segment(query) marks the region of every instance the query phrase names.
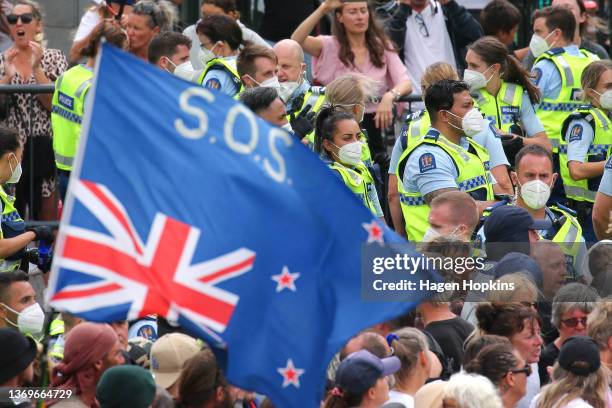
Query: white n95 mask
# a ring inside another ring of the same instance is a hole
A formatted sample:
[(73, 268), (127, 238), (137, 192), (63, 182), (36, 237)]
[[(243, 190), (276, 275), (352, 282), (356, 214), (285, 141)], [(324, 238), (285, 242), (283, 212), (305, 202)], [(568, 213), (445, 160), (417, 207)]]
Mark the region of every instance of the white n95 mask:
[(362, 148), (362, 144), (359, 140), (342, 146), (338, 148), (338, 157), (340, 160), (342, 162), (349, 165), (357, 165), (361, 162)]
[(35, 303), (23, 309), (20, 313), (5, 304), (3, 305), (18, 316), (16, 324), (5, 318), (6, 321), (13, 326), (17, 327), (20, 332), (24, 334), (37, 334), (43, 332), (45, 316), (42, 309), (38, 303)]
[(519, 183), (520, 189), (520, 193), (523, 200), (528, 207), (535, 210), (543, 208), (546, 204), (549, 198), (551, 193), (551, 189), (549, 185), (538, 179), (532, 180), (521, 185)]

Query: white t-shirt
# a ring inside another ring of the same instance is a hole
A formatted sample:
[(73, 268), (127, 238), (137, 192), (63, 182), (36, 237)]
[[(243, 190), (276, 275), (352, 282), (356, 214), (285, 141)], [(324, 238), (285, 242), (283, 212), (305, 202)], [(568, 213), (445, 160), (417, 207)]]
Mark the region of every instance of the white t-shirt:
[[(573, 400), (566, 404), (562, 406), (555, 406), (555, 408), (593, 408), (592, 405), (588, 404), (587, 402), (580, 398)], [(533, 400), (529, 408), (536, 408), (537, 401), (540, 396), (540, 394), (538, 394)]]
[(446, 27), (445, 20), (441, 5), (436, 2), (437, 6), (437, 13), (431, 2), (421, 13), (412, 12), (406, 22), (406, 31), (404, 47), (404, 62), (406, 65), (411, 82), (418, 89), (420, 85), (421, 78), (426, 68), (431, 64), (442, 61), (450, 64), (456, 69), (455, 58), (451, 40)]
[(101, 21), (101, 19), (97, 9), (88, 9), (84, 14), (81, 20), (75, 35), (73, 42), (77, 42), (82, 40), (88, 36), (92, 31)]
[(389, 391), (389, 398), (385, 404), (394, 403), (399, 403), (403, 405), (407, 408), (414, 408), (414, 397), (404, 393), (393, 390)]

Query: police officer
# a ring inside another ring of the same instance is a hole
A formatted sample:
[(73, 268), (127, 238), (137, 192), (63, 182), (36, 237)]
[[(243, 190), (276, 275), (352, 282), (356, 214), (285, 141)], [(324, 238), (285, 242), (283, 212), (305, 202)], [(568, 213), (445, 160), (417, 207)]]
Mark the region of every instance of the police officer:
[[(576, 24), (573, 14), (565, 8), (557, 7), (546, 7), (534, 13), (533, 24), (534, 34), (530, 43), (530, 48), (536, 59), (532, 72), (536, 82), (542, 93), (542, 98), (536, 109), (536, 113), (543, 125), (546, 133), (552, 144), (553, 149), (554, 171), (560, 172), (558, 153), (561, 142), (561, 126), (568, 114), (580, 106), (578, 100), (581, 93), (579, 79), (583, 71), (590, 62), (598, 57), (582, 52), (573, 41)], [(561, 179), (558, 178), (550, 201), (557, 201), (564, 200), (564, 195)]]
[(547, 137), (543, 127), (536, 115), (532, 104), (538, 103), (540, 96), (539, 90), (532, 82), (528, 73), (514, 56), (510, 55), (506, 46), (494, 37), (483, 37), (470, 45), (466, 55), (466, 62), (468, 66), (464, 73), (464, 80), (469, 86), (475, 98), (477, 106), (489, 121), (504, 134), (504, 144), (507, 156), (513, 164), (514, 157), (523, 145), (538, 144), (550, 150), (551, 144)]
[(476, 201), (480, 212), (493, 203), (493, 180), (489, 168), (489, 156), (484, 148), (466, 136), (477, 134), (484, 129), (485, 123), (479, 111), (474, 108), (474, 103), (469, 93), (469, 87), (464, 83), (451, 80), (442, 80), (432, 85), (425, 94), (425, 103), (432, 125), (425, 135), (403, 153), (397, 166), (398, 188), (401, 195), (401, 205), (408, 239), (412, 241), (420, 241), (428, 227), (429, 204), (438, 195), (447, 191), (458, 190), (468, 192)]
[(197, 24), (196, 31), (201, 44), (200, 59), (205, 68), (200, 74), (196, 82), (204, 87), (221, 91), (225, 94), (233, 97), (240, 93), (244, 88), (237, 70), (237, 58), (240, 46), (243, 42), (242, 31), (236, 21), (224, 15), (211, 15), (204, 18)]
[(65, 200), (66, 191), (80, 137), (86, 95), (93, 81), (93, 69), (101, 40), (105, 38), (106, 42), (120, 48), (127, 48), (128, 43), (126, 34), (117, 22), (105, 20), (96, 27), (90, 36), (90, 42), (82, 49), (82, 56), (88, 58), (86, 65), (77, 65), (65, 72), (56, 80), (55, 89), (52, 100), (51, 121), (53, 132), (53, 146), (56, 166), (58, 171), (61, 200)]
[(578, 218), (584, 229), (586, 238), (590, 243), (596, 240), (592, 225), (592, 208), (599, 185), (603, 174), (608, 150), (612, 144), (612, 60), (602, 60), (590, 64), (583, 72), (581, 82), (585, 98), (591, 104), (582, 106), (571, 114), (563, 123), (562, 130), (565, 139), (560, 148), (559, 157), (565, 193), (571, 204), (578, 212)]
[(608, 239), (612, 239), (612, 156), (612, 147), (609, 153), (609, 157), (605, 165), (604, 175), (603, 175), (595, 201), (593, 209), (593, 224), (596, 237), (599, 240)]
[(371, 211), (373, 215), (384, 221), (383, 214), (371, 173), (361, 160), (362, 151), (361, 132), (359, 124), (352, 115), (344, 111), (331, 107), (326, 107), (321, 110), (317, 116), (315, 130), (315, 149), (331, 169), (336, 171), (348, 188), (356, 194)]
[(9, 196), (2, 187), (6, 184), (14, 184), (19, 181), (21, 174), (21, 164), (23, 149), (19, 142), (18, 131), (0, 126), (0, 204), (2, 208), (0, 235), (0, 273), (18, 269), (20, 265), (24, 248), (34, 240), (44, 240), (51, 243), (51, 231), (46, 227), (37, 227), (27, 231), (25, 224), (14, 206), (14, 197)]
[(288, 39), (277, 42), (273, 49), (278, 59), (278, 79), (280, 84), (279, 95), (286, 105), (289, 121), (297, 136), (312, 135), (312, 142), (314, 142), (314, 118), (316, 114), (322, 107), (325, 101), (325, 87), (313, 87), (306, 78), (306, 65), (304, 61), (304, 53), (298, 42)]

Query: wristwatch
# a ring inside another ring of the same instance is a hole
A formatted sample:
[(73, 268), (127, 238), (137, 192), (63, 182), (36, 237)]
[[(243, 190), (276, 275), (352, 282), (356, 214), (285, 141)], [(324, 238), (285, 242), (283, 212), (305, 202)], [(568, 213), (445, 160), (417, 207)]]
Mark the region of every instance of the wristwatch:
[(398, 91), (393, 88), (388, 92), (390, 92), (392, 93), (394, 97), (394, 101), (398, 101), (401, 96), (401, 95)]

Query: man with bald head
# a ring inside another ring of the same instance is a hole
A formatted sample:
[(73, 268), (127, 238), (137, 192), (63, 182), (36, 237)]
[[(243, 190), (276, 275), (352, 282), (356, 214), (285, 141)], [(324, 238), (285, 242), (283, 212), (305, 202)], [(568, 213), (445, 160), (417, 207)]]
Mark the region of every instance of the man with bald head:
[(312, 87), (306, 77), (306, 65), (304, 62), (304, 53), (300, 45), (295, 41), (290, 39), (286, 39), (278, 42), (273, 48), (278, 60), (278, 76), (280, 84), (279, 95), (286, 105), (290, 123), (297, 135), (304, 136), (310, 132), (314, 123), (314, 113), (318, 112), (322, 106), (325, 99), (324, 88), (318, 87)]

